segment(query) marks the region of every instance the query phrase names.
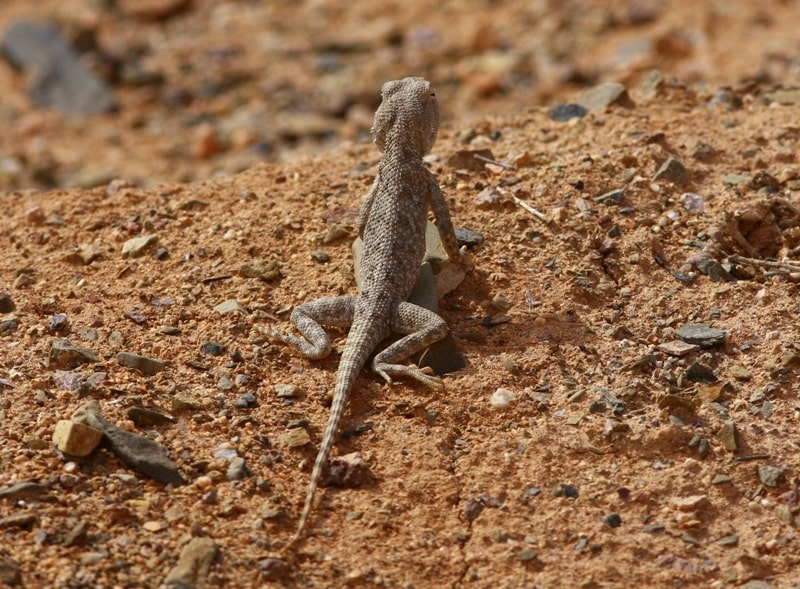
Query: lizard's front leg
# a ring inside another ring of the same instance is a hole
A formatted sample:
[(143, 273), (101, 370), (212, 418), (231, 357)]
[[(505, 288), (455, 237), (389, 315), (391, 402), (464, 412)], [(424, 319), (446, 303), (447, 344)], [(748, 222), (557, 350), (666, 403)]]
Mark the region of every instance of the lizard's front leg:
[(341, 296), (339, 297), (329, 297), (302, 304), (295, 308), (291, 313), (290, 320), (300, 332), (303, 337), (287, 334), (274, 330), (269, 330), (267, 334), (278, 340), (293, 346), (304, 356), (311, 359), (322, 359), (330, 354), (332, 347), (330, 337), (322, 326), (349, 327), (353, 321), (356, 297), (352, 296)]
[(447, 324), (440, 316), (429, 310), (409, 302), (403, 302), (398, 305), (397, 311), (392, 319), (392, 331), (406, 335), (375, 356), (373, 363), (373, 370), (383, 377), (387, 382), (392, 383), (392, 376), (408, 376), (428, 386), (441, 391), (444, 387), (442, 379), (431, 375), (429, 370), (424, 370), (417, 367), (398, 364), (399, 361), (406, 359), (445, 337), (448, 332)]

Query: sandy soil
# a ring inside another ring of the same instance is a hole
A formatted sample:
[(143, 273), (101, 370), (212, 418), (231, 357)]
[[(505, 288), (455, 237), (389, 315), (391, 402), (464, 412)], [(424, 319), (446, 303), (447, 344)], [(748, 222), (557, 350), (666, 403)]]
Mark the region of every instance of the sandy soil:
[[(556, 587), (800, 587), (798, 479), (800, 217), (799, 102), (774, 90), (800, 86), (799, 2), (655, 3), (441, 3), (434, 14), (421, 3), (404, 3), (391, 20), (382, 5), (357, 1), (332, 9), (327, 3), (195, 2), (171, 17), (141, 20), (130, 2), (12, 2), (0, 5), (0, 23), (31, 15), (60, 24), (72, 39), (95, 37), (84, 57), (111, 80), (120, 107), (117, 113), (77, 120), (32, 108), (25, 94), (26, 77), (0, 61), (3, 175), (0, 276), (0, 421), (0, 582), (25, 587), (157, 587), (165, 581), (191, 537), (212, 537), (220, 553), (189, 587)], [(302, 542), (280, 555), (297, 522), (327, 410), (339, 354), (311, 363), (264, 339), (259, 326), (284, 328), (292, 306), (326, 294), (353, 292), (352, 220), (380, 159), (367, 134), (382, 81), (409, 74), (424, 75), (435, 82), (445, 121), (431, 160), (457, 225), (480, 231), (487, 240), (471, 250), (477, 267), (440, 306), (468, 366), (447, 376), (444, 395), (404, 382), (389, 387), (367, 372), (356, 384), (335, 454), (361, 453), (371, 476), (356, 488), (324, 488)], [(60, 455), (51, 444), (55, 424), (95, 398), (108, 418), (163, 445), (187, 484), (167, 487), (133, 471), (104, 448), (81, 460)], [(550, 119), (548, 108), (608, 79), (626, 84), (630, 100), (565, 123)], [(94, 351), (100, 361), (67, 371), (48, 366), (48, 350), (57, 337)], [(680, 353), (678, 333), (685, 324), (703, 324), (726, 331), (721, 343)], [(167, 369), (151, 377), (122, 367), (115, 357), (122, 350), (166, 361)], [(449, 163), (456, 151), (487, 148), (503, 164), (467, 170)], [(171, 415), (175, 422), (153, 426), (134, 424), (129, 409), (143, 406)], [(148, 234), (158, 239), (138, 257), (122, 257), (123, 243)], [(280, 270), (268, 281), (247, 276), (241, 265), (258, 260)], [(291, 448), (284, 434), (296, 424), (307, 428), (313, 443)], [(250, 475), (235, 481), (227, 476), (232, 449), (244, 460)], [(2, 491), (27, 480), (43, 484), (44, 493), (4, 495)], [(214, 307), (235, 298), (242, 311), (221, 315)], [(498, 388), (514, 393), (507, 407), (491, 403)], [(200, 351), (207, 340), (226, 346), (220, 357)], [(278, 385), (297, 386), (296, 397), (281, 395)], [(85, 383), (101, 371), (108, 375), (94, 387)], [(621, 198), (596, 198), (622, 188)], [(181, 2), (151, 0), (163, 9)], [(190, 396), (195, 408), (174, 405)]]

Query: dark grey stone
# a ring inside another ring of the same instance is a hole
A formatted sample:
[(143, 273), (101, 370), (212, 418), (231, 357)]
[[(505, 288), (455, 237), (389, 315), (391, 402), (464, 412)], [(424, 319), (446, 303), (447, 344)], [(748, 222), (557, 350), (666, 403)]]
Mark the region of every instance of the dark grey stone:
[(89, 402), (80, 409), (73, 418), (99, 430), (103, 432), (104, 441), (111, 450), (124, 462), (150, 478), (166, 484), (181, 485), (183, 481), (178, 470), (167, 455), (163, 447), (148, 438), (141, 435), (123, 430), (101, 416), (99, 410), (99, 405), (95, 402)]
[(688, 178), (688, 172), (684, 165), (680, 161), (673, 157), (669, 157), (662, 165), (656, 173), (654, 179), (659, 180), (663, 179), (678, 185), (684, 184)]
[(29, 95), (37, 107), (52, 107), (67, 115), (88, 115), (106, 113), (117, 108), (109, 86), (86, 68), (75, 50), (64, 41), (58, 30), (53, 26), (17, 20), (7, 29), (2, 40), (2, 50), (12, 65), (32, 74)]
[(201, 344), (201, 352), (206, 355), (214, 356), (218, 356), (222, 354), (226, 348), (224, 345), (214, 342), (210, 341), (206, 341)]
[(687, 343), (696, 344), (703, 348), (708, 348), (716, 346), (722, 343), (726, 336), (725, 330), (716, 329), (704, 324), (685, 324), (678, 328), (677, 337)]
[(147, 375), (154, 375), (165, 369), (165, 363), (162, 361), (128, 352), (121, 352), (116, 355), (117, 362), (121, 365), (131, 369), (137, 370)]
[(583, 118), (588, 113), (588, 109), (576, 103), (561, 103), (552, 107), (549, 112), (548, 115), (550, 119), (559, 122), (566, 122), (574, 118)]

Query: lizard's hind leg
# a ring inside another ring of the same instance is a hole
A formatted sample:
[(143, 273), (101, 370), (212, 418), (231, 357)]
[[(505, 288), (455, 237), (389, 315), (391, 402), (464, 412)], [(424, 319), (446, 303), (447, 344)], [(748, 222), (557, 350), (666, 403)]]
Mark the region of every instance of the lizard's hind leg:
[(444, 386), (441, 379), (418, 367), (398, 364), (398, 362), (406, 359), (445, 337), (448, 332), (447, 324), (440, 316), (429, 310), (409, 302), (403, 302), (398, 306), (396, 315), (392, 318), (392, 331), (406, 335), (375, 356), (373, 363), (373, 370), (383, 377), (390, 384), (393, 376), (408, 376), (434, 389), (442, 390)]
[(302, 304), (295, 308), (291, 314), (290, 320), (302, 335), (301, 337), (272, 330), (268, 332), (271, 337), (293, 346), (304, 356), (310, 359), (321, 359), (326, 357), (330, 354), (332, 347), (330, 336), (321, 326), (349, 327), (353, 321), (356, 297), (352, 296), (343, 296), (339, 297), (329, 297)]

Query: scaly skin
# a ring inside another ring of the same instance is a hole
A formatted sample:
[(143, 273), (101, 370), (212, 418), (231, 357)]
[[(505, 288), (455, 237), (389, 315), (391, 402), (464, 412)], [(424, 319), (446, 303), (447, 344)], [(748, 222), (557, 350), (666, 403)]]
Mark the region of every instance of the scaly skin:
[(337, 373), (331, 412), (313, 468), (309, 488), (298, 527), (287, 548), (300, 537), (311, 511), (315, 495), (351, 390), (358, 375), (379, 343), (393, 332), (406, 335), (375, 356), (372, 368), (390, 384), (394, 376), (405, 375), (436, 389), (443, 389), (443, 382), (428, 371), (398, 363), (446, 336), (448, 329), (444, 320), (435, 313), (406, 301), (417, 278), (424, 254), (427, 211), (432, 208), (442, 241), (450, 259), (464, 262), (464, 255), (458, 248), (447, 205), (434, 176), (425, 166), (422, 159), (432, 148), (438, 132), (438, 105), (431, 84), (420, 77), (384, 83), (382, 90), (382, 102), (376, 113), (372, 132), (375, 144), (383, 153), (376, 178), (360, 209), (358, 231), (363, 240), (362, 287), (359, 295), (325, 298), (298, 306), (289, 318), (304, 337), (272, 332), (274, 337), (293, 346), (306, 357), (318, 360), (331, 352), (331, 341), (321, 325), (351, 326)]

